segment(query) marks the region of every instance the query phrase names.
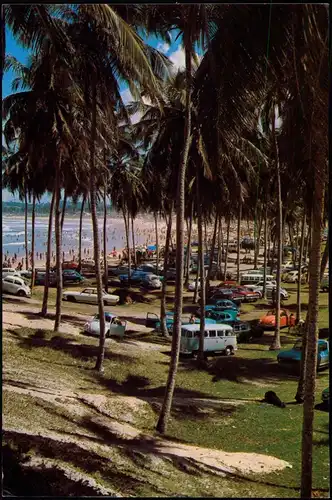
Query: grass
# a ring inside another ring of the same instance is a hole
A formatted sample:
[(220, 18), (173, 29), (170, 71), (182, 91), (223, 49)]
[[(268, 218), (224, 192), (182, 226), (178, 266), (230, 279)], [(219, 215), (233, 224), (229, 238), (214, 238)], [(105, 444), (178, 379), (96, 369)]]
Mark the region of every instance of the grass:
[[(128, 457), (122, 457), (127, 480), (119, 473), (110, 479), (105, 478), (102, 467), (91, 474), (110, 485), (129, 480), (127, 494), (154, 496), (175, 495), (179, 484), (183, 485), (183, 492), (190, 496), (215, 496), (218, 491), (220, 496), (297, 497), (300, 479), (302, 406), (293, 404), (297, 386), (296, 376), (281, 369), (276, 362), (276, 352), (268, 351), (273, 333), (266, 333), (255, 344), (241, 344), (235, 356), (210, 358), (206, 369), (198, 370), (194, 361), (184, 358), (180, 359), (175, 396), (167, 437), (194, 445), (234, 452), (250, 452), (271, 455), (290, 462), (292, 467), (281, 472), (256, 478), (252, 484), (246, 480), (231, 480), (227, 478), (204, 479), (197, 473), (181, 472), (172, 465), (163, 465), (164, 477), (154, 474), (141, 464), (132, 465)], [(84, 336), (78, 337), (46, 331), (23, 328), (11, 332), (4, 332), (4, 382), (42, 385), (46, 382), (55, 387), (70, 388), (79, 392), (133, 396), (145, 401), (149, 398), (159, 398), (159, 404), (151, 403), (152, 412), (142, 413), (139, 417), (140, 428), (153, 434), (168, 373), (170, 344), (156, 334), (132, 333), (122, 342), (107, 344), (104, 375), (98, 375), (93, 369), (96, 357), (98, 340)], [(4, 420), (6, 426), (16, 426), (34, 430), (43, 429), (76, 432), (86, 425), (64, 409), (55, 411), (51, 404), (34, 397), (9, 392), (4, 387), (3, 396)], [(314, 456), (313, 469), (314, 487), (323, 496), (327, 494), (329, 470), (328, 413), (319, 409), (315, 410), (314, 431)], [(289, 404), (283, 410), (260, 402), (267, 390), (275, 390), (281, 399)], [(328, 326), (328, 296), (320, 293), (319, 327)], [(329, 385), (328, 369), (319, 373), (317, 378), (316, 401), (320, 403), (321, 391)], [(118, 309), (131, 314), (144, 313), (157, 307), (156, 305), (136, 304), (129, 308), (120, 305)], [(161, 351), (131, 349), (133, 339), (161, 345)], [(205, 412), (203, 403), (189, 401), (188, 398), (220, 398), (223, 402)], [(243, 320), (248, 313), (262, 315), (263, 301), (253, 304), (242, 304)], [(293, 311), (296, 306), (296, 285), (285, 285), (291, 296), (284, 306)], [(287, 329), (281, 333), (282, 348), (289, 348), (296, 339), (288, 334)], [(148, 482), (132, 482), (138, 469)], [(308, 299), (308, 289), (304, 285), (302, 295), (303, 309)], [(237, 399), (240, 404), (236, 406), (229, 404), (227, 399)], [(55, 290), (51, 288), (51, 304), (55, 299)], [(35, 293), (37, 298), (42, 289), (37, 286)], [(63, 460), (71, 461), (70, 452)], [(77, 469), (86, 470), (80, 462)], [(7, 338), (17, 340), (8, 343)], [(155, 481), (157, 489), (152, 486)]]

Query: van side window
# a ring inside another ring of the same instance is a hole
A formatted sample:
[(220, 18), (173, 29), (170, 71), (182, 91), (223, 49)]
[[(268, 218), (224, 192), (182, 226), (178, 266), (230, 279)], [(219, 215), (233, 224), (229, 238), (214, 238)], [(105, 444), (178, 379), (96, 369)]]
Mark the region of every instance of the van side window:
[(187, 338), (192, 338), (192, 336), (193, 336), (191, 331), (188, 331), (187, 334)]
[(223, 330), (219, 330), (221, 331), (218, 331), (218, 337), (224, 337), (225, 336), (225, 332)]
[(210, 331), (209, 334), (210, 338), (215, 338), (217, 336), (216, 331)]
[(209, 332), (205, 331), (204, 333), (204, 337), (206, 338), (209, 337)]

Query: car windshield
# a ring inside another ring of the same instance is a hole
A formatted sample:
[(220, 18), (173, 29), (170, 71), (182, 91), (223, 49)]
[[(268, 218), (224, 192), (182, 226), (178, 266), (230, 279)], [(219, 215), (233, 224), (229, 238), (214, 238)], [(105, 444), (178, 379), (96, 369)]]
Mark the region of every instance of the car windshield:
[(270, 310), (267, 314), (267, 316), (274, 316), (275, 314), (275, 310)]

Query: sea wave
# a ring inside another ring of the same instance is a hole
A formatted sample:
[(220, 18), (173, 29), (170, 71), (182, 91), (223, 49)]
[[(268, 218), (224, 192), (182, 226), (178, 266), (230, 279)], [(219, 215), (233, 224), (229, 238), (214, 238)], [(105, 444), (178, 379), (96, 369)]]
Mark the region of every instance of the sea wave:
[(3, 232), (3, 235), (16, 236), (21, 236), (25, 234), (25, 231), (15, 232), (9, 232), (5, 231), (7, 232)]
[[(25, 244), (25, 242), (23, 241), (19, 242), (15, 242), (3, 243), (2, 247), (3, 246), (24, 246)], [(30, 242), (32, 241), (28, 241), (28, 244), (32, 243)]]

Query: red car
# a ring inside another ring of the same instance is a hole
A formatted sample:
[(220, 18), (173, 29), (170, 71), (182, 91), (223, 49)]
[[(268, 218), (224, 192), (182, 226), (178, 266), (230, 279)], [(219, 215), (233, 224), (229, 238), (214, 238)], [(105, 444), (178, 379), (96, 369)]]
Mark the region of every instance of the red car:
[(258, 300), (261, 296), (258, 292), (251, 291), (244, 287), (239, 286), (237, 287), (231, 288), (232, 291), (235, 296), (239, 296), (243, 298), (243, 302), (254, 302)]
[(62, 269), (69, 269), (76, 270), (78, 267), (78, 263), (71, 261), (64, 261), (62, 265)]

